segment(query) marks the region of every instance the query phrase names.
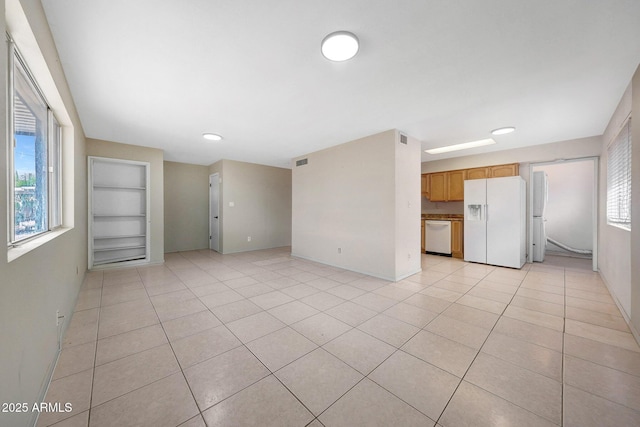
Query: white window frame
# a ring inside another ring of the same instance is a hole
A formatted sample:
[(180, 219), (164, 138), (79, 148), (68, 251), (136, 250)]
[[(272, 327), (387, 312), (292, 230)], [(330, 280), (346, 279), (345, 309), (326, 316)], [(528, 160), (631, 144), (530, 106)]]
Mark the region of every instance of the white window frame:
[[(7, 238), (9, 247), (14, 247), (32, 240), (61, 227), (63, 223), (62, 208), (62, 129), (50, 106), (38, 85), (29, 67), (11, 37), (7, 33), (8, 45), (8, 127), (8, 179), (8, 234)], [(38, 233), (21, 238), (16, 238), (15, 229), (15, 166), (14, 161), (15, 135), (14, 116), (15, 110), (14, 79), (16, 62), (17, 60), (24, 71), (34, 92), (47, 107), (47, 191), (47, 222), (46, 229)]]
[(616, 227), (629, 231), (631, 230), (631, 211), (632, 207), (631, 192), (631, 157), (632, 153), (631, 126), (631, 116), (625, 120), (619, 132), (611, 142), (607, 148), (607, 199), (606, 212), (607, 224)]

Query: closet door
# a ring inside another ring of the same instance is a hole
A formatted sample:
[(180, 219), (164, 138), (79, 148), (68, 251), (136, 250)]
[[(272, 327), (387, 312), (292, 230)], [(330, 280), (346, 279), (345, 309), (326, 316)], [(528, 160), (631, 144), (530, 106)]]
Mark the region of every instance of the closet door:
[(149, 195), (149, 163), (97, 157), (89, 157), (89, 268), (110, 264), (149, 262), (149, 224), (148, 217)]

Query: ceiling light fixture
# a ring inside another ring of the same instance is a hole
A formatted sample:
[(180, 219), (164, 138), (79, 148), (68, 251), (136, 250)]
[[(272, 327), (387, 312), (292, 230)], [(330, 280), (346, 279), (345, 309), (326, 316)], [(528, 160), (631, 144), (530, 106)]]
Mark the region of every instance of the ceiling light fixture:
[(515, 131), (515, 127), (502, 127), (504, 128), (500, 128), (492, 130), (491, 133), (494, 135), (501, 135), (510, 133)]
[(223, 137), (217, 134), (211, 133), (203, 133), (203, 138), (208, 140), (215, 141), (219, 141), (223, 139)]
[(354, 57), (357, 53), (359, 49), (359, 40), (353, 33), (345, 31), (337, 31), (328, 35), (322, 40), (321, 47), (321, 51), (324, 57), (332, 61), (339, 62), (348, 60)]
[(458, 144), (431, 149), (425, 150), (428, 154), (436, 154), (467, 149), (483, 146), (494, 144), (497, 143), (493, 139), (489, 138), (491, 139), (487, 139)]

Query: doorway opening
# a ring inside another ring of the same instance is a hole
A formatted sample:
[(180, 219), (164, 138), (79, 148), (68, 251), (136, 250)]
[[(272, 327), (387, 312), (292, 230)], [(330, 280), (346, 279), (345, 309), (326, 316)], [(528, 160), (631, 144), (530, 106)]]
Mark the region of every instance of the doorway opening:
[(584, 264), (590, 260), (592, 270), (597, 272), (597, 199), (598, 177), (598, 157), (574, 159), (531, 164), (529, 181), (530, 185), (529, 206), (529, 262), (542, 262), (546, 257), (548, 261), (562, 257), (574, 258), (576, 263)]
[(219, 246), (220, 236), (219, 232), (220, 228), (219, 208), (220, 196), (219, 174), (216, 173), (209, 176), (209, 189), (210, 187), (209, 196), (209, 248), (220, 253)]

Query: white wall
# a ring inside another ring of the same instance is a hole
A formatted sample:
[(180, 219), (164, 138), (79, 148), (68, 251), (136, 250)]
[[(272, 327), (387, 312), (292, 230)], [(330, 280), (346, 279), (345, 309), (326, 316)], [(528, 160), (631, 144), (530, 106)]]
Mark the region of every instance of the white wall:
[[(41, 399), (57, 354), (57, 328), (55, 322), (56, 310), (66, 317), (62, 328), (67, 328), (87, 265), (86, 158), (84, 133), (65, 79), (40, 1), (34, 0), (0, 1), (0, 24), (4, 34), (6, 17), (21, 15), (20, 22), (9, 22), (9, 29), (17, 42), (28, 39), (28, 46), (21, 45), (21, 50), (50, 102), (68, 113), (60, 120), (64, 128), (64, 199), (63, 222), (68, 231), (9, 262), (7, 245), (0, 245), (0, 402), (26, 402), (30, 406)], [(3, 426), (23, 426), (32, 425), (34, 413), (1, 413), (0, 422)], [(3, 137), (0, 158), (3, 171), (0, 175), (0, 200), (6, 203), (8, 183), (4, 167), (7, 163), (7, 138)], [(5, 83), (7, 68), (7, 44), (3, 42), (0, 46), (0, 79)], [(7, 236), (7, 208), (0, 210), (0, 235)], [(6, 85), (2, 85), (0, 111), (5, 117), (7, 101)], [(6, 120), (1, 120), (0, 125), (2, 135), (6, 135)], [(33, 55), (40, 56), (41, 63), (33, 59)]]
[[(220, 188), (220, 251), (225, 254), (278, 247), (291, 245), (291, 170), (287, 169), (230, 160), (223, 160), (208, 167), (210, 174), (218, 172), (222, 181)], [(250, 235), (252, 241), (247, 241)]]
[[(390, 130), (313, 153), (294, 159), (308, 158), (308, 164), (293, 168), (293, 192), (292, 251), (293, 255), (395, 281), (403, 270), (419, 271), (420, 205), (419, 143), (410, 138), (408, 146), (396, 147), (398, 134), (396, 130)], [(396, 248), (400, 253), (399, 257), (412, 258), (410, 263), (400, 265), (396, 257)], [(396, 219), (408, 221), (406, 225), (397, 226)], [(397, 247), (398, 240), (404, 240), (401, 246)], [(406, 171), (398, 171), (402, 166)], [(401, 193), (396, 197), (397, 190)]]
[[(594, 191), (594, 165), (592, 160), (575, 161), (544, 165), (535, 165), (532, 170), (546, 172), (548, 177), (548, 184), (549, 192), (545, 215), (546, 219), (546, 229), (548, 237), (574, 248), (588, 250), (593, 250), (593, 203)], [(573, 254), (552, 244), (547, 244), (547, 250), (567, 254)]]
[(209, 217), (209, 199), (208, 194), (209, 170), (208, 166), (197, 165), (164, 161), (164, 253), (171, 252), (209, 248)]

